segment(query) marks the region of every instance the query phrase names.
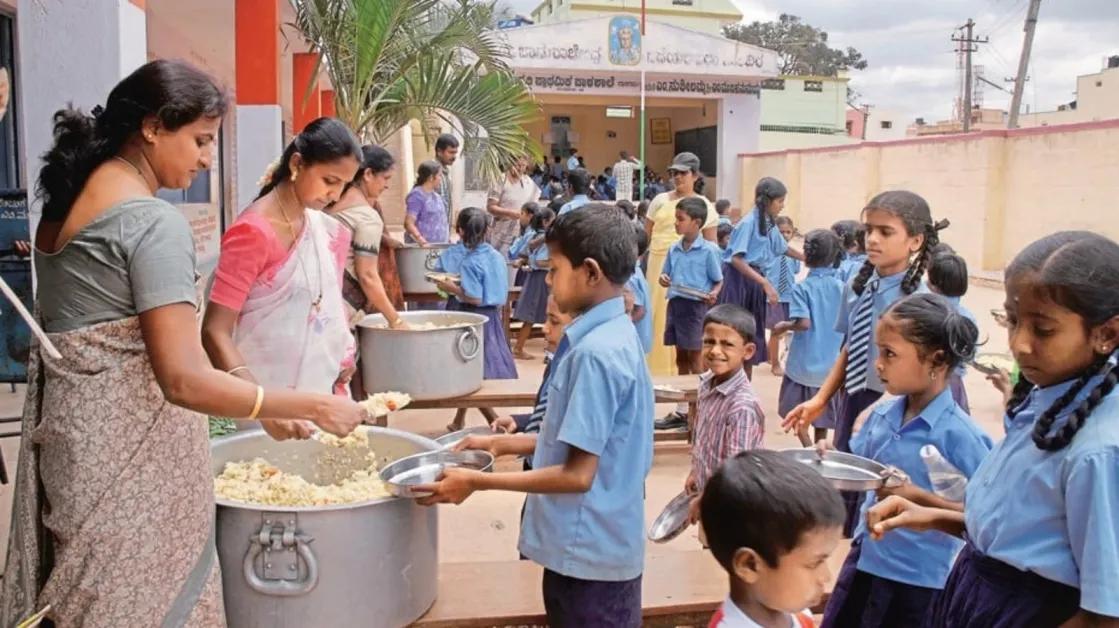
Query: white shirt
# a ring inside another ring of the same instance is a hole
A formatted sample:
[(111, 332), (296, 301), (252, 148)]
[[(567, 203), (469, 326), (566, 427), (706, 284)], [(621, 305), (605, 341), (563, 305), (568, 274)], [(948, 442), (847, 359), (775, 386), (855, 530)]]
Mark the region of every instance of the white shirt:
[(612, 173), (616, 180), (616, 192), (615, 201), (626, 200), (633, 201), (633, 176), (635, 169), (640, 168), (640, 163), (635, 163), (629, 160), (620, 160), (612, 167)]
[(580, 167), (578, 157), (573, 155), (567, 161), (567, 167), (568, 171), (572, 171), (577, 169)]
[[(728, 596), (722, 604), (718, 613), (718, 622), (712, 625), (718, 628), (762, 628), (762, 626), (747, 616)], [(806, 610), (795, 615), (789, 615), (789, 627), (794, 628), (799, 628), (804, 625), (815, 626), (810, 612)], [(798, 615), (803, 617), (798, 622)]]

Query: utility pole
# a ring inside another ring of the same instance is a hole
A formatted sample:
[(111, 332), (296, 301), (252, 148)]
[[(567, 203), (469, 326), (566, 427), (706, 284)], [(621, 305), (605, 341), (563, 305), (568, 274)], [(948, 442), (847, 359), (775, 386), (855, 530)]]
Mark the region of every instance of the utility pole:
[(1008, 120), (1008, 128), (1013, 129), (1018, 127), (1019, 112), (1021, 104), (1029, 61), (1039, 12), (1041, 0), (1031, 0), (1024, 28), (1025, 34), (1023, 48), (1021, 52), (1019, 62)]
[(963, 132), (969, 132), (971, 128), (971, 122), (973, 79), (972, 53), (978, 51), (977, 44), (984, 44), (989, 42), (988, 38), (977, 39), (973, 37), (974, 22), (970, 17), (966, 24), (958, 30), (966, 32), (963, 37), (952, 36), (952, 41), (960, 43), (959, 52), (964, 53), (966, 61), (964, 88), (963, 121)]

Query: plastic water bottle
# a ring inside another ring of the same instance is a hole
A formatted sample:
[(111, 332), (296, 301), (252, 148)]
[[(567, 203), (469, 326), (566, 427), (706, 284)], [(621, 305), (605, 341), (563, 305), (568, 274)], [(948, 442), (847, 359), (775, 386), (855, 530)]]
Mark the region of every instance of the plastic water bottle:
[(952, 501), (960, 502), (964, 501), (967, 477), (944, 457), (934, 445), (924, 445), (920, 450), (920, 455), (927, 468), (934, 493), (943, 498)]

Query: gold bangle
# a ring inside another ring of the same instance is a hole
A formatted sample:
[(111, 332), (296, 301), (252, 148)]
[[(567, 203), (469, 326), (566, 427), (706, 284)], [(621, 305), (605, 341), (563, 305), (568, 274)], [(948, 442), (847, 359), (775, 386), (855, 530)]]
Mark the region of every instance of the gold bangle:
[(258, 385), (256, 391), (256, 397), (254, 406), (252, 412), (247, 418), (248, 420), (252, 420), (256, 419), (261, 410), (264, 399), (264, 391), (263, 387)]
[(230, 375), (233, 375), (243, 370), (247, 371), (250, 368), (246, 365), (242, 365), (229, 369), (226, 373)]

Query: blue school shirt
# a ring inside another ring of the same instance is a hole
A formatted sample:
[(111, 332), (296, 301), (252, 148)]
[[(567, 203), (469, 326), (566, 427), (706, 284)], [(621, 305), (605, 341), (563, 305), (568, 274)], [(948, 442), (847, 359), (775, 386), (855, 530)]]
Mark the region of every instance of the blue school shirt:
[(467, 297), (481, 300), (480, 307), (504, 306), (508, 296), (508, 271), (506, 261), (498, 251), (488, 243), (484, 243), (468, 252), (462, 263), (461, 286)]
[[(932, 486), (927, 469), (919, 453), (922, 445), (933, 444), (949, 462), (969, 478), (973, 475), (992, 447), (992, 441), (954, 401), (950, 389), (946, 388), (917, 416), (902, 427), (907, 398), (900, 397), (879, 404), (850, 442), (851, 452), (896, 467), (905, 472), (916, 486), (932, 492)], [(963, 540), (939, 531), (921, 532), (898, 529), (878, 541), (867, 539), (866, 513), (876, 502), (875, 491), (868, 491), (864, 500), (855, 539), (861, 540), (861, 551), (857, 566), (860, 571), (907, 584), (930, 588), (943, 588), (958, 552), (964, 545)]]
[(772, 258), (769, 265), (766, 269), (765, 277), (771, 284), (775, 290), (779, 290), (781, 266), (783, 265), (789, 267), (789, 288), (783, 293), (778, 292), (779, 302), (784, 303), (790, 303), (792, 291), (796, 284), (796, 277), (800, 270), (800, 262), (784, 255)]
[(508, 254), (510, 260), (515, 260), (522, 257), (529, 257), (529, 244), (538, 234), (531, 228), (527, 228), (524, 232), (516, 238), (510, 246)]
[[(846, 284), (839, 314), (835, 323), (835, 330), (848, 337), (861, 298), (869, 298), (870, 281), (878, 280), (880, 286), (874, 295), (873, 316), (866, 377), (866, 389), (884, 394), (885, 390), (874, 366), (878, 355), (878, 348), (876, 342), (876, 327), (878, 319), (893, 303), (906, 296), (901, 286), (907, 271), (903, 271), (894, 275), (879, 278), (876, 271), (869, 279), (863, 295), (856, 295), (852, 288), (853, 279)], [(929, 292), (923, 281), (913, 293)]]
[(558, 213), (561, 216), (569, 212), (584, 206), (591, 202), (590, 198), (584, 194), (575, 195), (570, 201), (563, 205)]
[(795, 332), (791, 341), (785, 373), (795, 383), (812, 388), (821, 388), (843, 345), (844, 335), (834, 330), (834, 323), (840, 310), (845, 287), (834, 268), (814, 268), (809, 270), (807, 277), (793, 288), (790, 300), (790, 319), (807, 319), (811, 325), (809, 330)]
[(435, 271), (456, 274), (460, 274), (464, 260), (468, 253), (468, 251), (463, 243), (458, 242), (445, 249), (440, 255), (435, 264)]
[(764, 236), (758, 233), (758, 211), (756, 207), (750, 214), (743, 218), (732, 232), (728, 249), (724, 256), (724, 261), (729, 263), (734, 256), (743, 256), (745, 261), (749, 264), (764, 271), (775, 257), (784, 255), (788, 248), (788, 244), (771, 220), (770, 227)]
[(643, 571), (645, 551), (644, 481), (652, 465), (654, 404), (653, 388), (637, 334), (624, 309), (623, 299), (617, 296), (591, 308), (568, 325), (561, 345), (568, 344), (565, 354), (553, 363), (548, 393), (548, 404), (533, 458), (533, 469), (565, 464), (572, 447), (598, 456), (598, 467), (589, 492), (573, 494), (530, 494), (526, 500), (518, 550), (529, 559), (559, 574), (584, 580), (625, 581), (638, 577)]
[(651, 351), (653, 331), (652, 322), (652, 311), (649, 294), (649, 284), (638, 263), (634, 273), (627, 282), (627, 286), (634, 295), (634, 305), (643, 307), (646, 315), (638, 321), (634, 322), (643, 350), (647, 354)]
[[(670, 277), (671, 283), (709, 293), (715, 285), (723, 280), (722, 265), (717, 245), (698, 235), (689, 248), (684, 248), (683, 238), (672, 245), (669, 250), (661, 272)], [(702, 300), (693, 296), (680, 293), (675, 288), (669, 287), (666, 298), (682, 298), (695, 301)]]
[(848, 254), (840, 263), (839, 269), (841, 278), (844, 282), (848, 282), (856, 275), (866, 262), (867, 258), (867, 254)]
[[(1114, 389), (1089, 415), (1069, 445), (1057, 452), (1042, 451), (1032, 440), (1034, 421), (1074, 384), (1070, 381), (1046, 388), (1032, 390), (1015, 417), (1007, 420), (1007, 436), (989, 455), (967, 486), (965, 517), (969, 538), (978, 550), (1008, 565), (1080, 589), (1080, 608), (1110, 617), (1119, 616), (1119, 489), (1119, 388)], [(1050, 435), (1067, 423), (1067, 418), (1100, 382), (1099, 376), (1091, 380), (1054, 422)]]

